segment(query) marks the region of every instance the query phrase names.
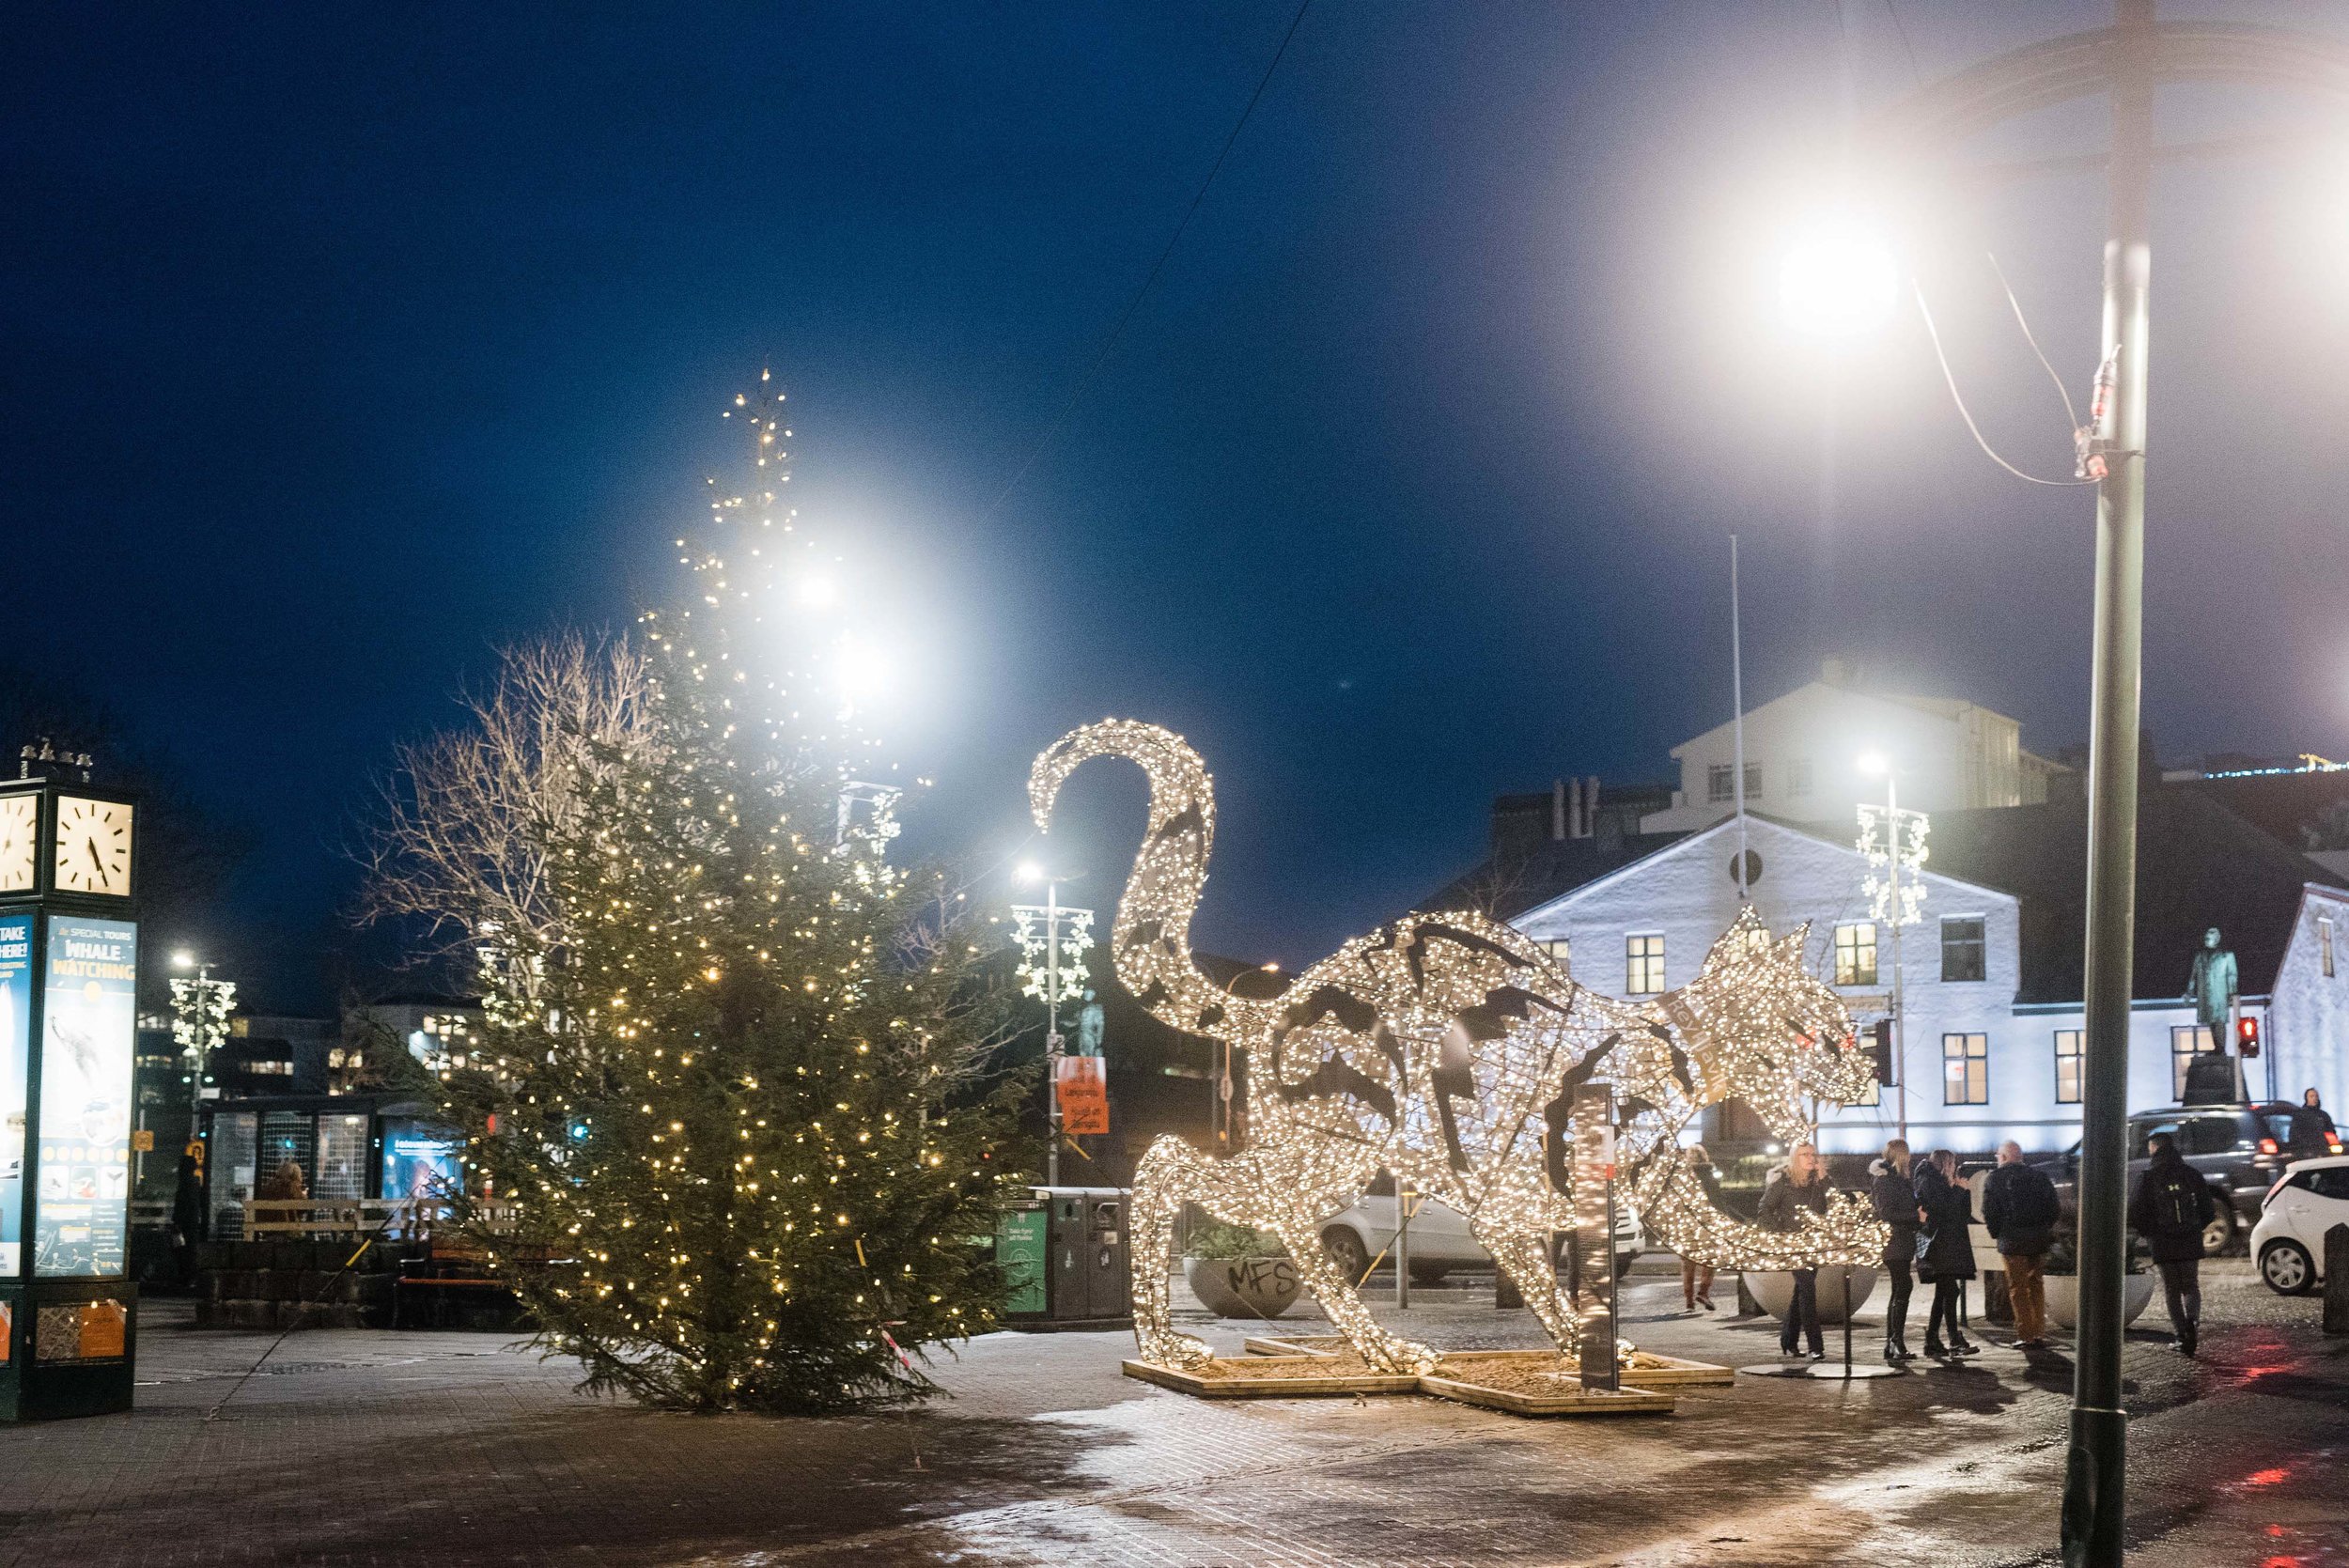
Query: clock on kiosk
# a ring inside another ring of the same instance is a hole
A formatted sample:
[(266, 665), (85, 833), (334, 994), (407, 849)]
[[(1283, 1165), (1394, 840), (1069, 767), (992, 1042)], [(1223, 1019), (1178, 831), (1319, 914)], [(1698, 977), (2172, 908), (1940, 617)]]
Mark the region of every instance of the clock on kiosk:
[(134, 799), (93, 785), (86, 756), (58, 757), (47, 746), (26, 752), (22, 778), (0, 782), (0, 1421), (27, 1421), (123, 1411), (132, 1407), (137, 1299), (128, 1270), (138, 941), (135, 909), (138, 811)]

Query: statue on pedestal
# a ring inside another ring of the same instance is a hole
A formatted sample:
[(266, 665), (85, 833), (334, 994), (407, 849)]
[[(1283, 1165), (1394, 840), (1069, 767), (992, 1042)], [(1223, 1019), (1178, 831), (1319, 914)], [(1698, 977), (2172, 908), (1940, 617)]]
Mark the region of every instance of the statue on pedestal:
[(2203, 948), (2194, 958), (2186, 998), (2194, 1002), (2197, 1021), (2210, 1030), (2215, 1049), (2224, 1051), (2232, 1048), (2232, 1018), (2238, 997), (2238, 964), (2232, 952), (2221, 946), (2221, 933), (2216, 925), (2206, 930)]

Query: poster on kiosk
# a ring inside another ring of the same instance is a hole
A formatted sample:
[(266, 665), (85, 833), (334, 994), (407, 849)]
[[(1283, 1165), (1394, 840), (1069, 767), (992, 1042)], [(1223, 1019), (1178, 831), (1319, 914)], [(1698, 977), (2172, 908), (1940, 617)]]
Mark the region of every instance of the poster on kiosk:
[(39, 1100), (39, 1160), (34, 1227), (34, 1272), (40, 1277), (118, 1277), (125, 1274), (135, 1030), (136, 926), (125, 922), (52, 915), (47, 926)]
[(23, 1189), (27, 1152), (29, 1058), (30, 1042), (33, 913), (20, 912), (0, 917), (0, 1279), (15, 1279), (22, 1271)]

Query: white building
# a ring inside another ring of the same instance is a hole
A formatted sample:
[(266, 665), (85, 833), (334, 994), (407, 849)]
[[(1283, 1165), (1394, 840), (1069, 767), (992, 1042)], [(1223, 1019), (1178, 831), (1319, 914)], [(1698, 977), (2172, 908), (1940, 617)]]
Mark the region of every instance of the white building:
[[(2047, 778), (2063, 768), (2022, 749), (2018, 722), (1968, 701), (1871, 692), (1856, 688), (1840, 660), (1828, 660), (1821, 677), (1745, 715), (1746, 807), (1791, 822), (1828, 824), (1839, 832), (1859, 801), (1883, 799), (1885, 783), (1859, 770), (1859, 757), (1872, 753), (1890, 759), (1897, 768), (1902, 804), (1931, 812), (2037, 803), (2047, 800)], [(1669, 808), (1644, 816), (1640, 827), (1646, 833), (1692, 831), (1734, 815), (1735, 724), (1726, 722), (1671, 750), (1680, 776)]]
[[(2078, 803), (1944, 812), (1933, 818), (1921, 922), (1902, 931), (1899, 962), (1906, 1008), (1895, 1082), (1904, 1085), (1910, 1142), (1981, 1153), (2010, 1137), (2036, 1152), (2066, 1148), (2079, 1134), (2085, 808)], [(2312, 1084), (2334, 1105), (2349, 1104), (2349, 885), (2205, 797), (2155, 787), (2141, 803), (2139, 919), (2128, 1099), (2133, 1110), (2177, 1103), (2186, 1062), (2214, 1045), (2182, 995), (2203, 928), (2217, 924), (2239, 959), (2244, 1014), (2261, 1026), (2263, 1056), (2243, 1064), (2249, 1096), (2295, 1098)], [(1537, 940), (1552, 944), (1579, 980), (1615, 995), (1649, 994), (1687, 984), (1713, 940), (1736, 914), (1735, 819), (1661, 843), (1649, 834), (1628, 847), (1642, 854), (1515, 913), (1511, 923)], [(1781, 933), (1807, 924), (1813, 968), (1837, 983), (1863, 1029), (1889, 1012), (1895, 957), (1892, 931), (1871, 918), (1851, 830), (1816, 830), (1750, 815), (1745, 824), (1752, 898), (1768, 925)], [(1872, 1105), (1829, 1110), (1821, 1141), (1828, 1152), (1858, 1153), (1880, 1144), (1901, 1124), (1903, 1095), (1890, 1086)], [(1705, 1136), (1728, 1143), (1760, 1136), (1735, 1110), (1705, 1126)]]

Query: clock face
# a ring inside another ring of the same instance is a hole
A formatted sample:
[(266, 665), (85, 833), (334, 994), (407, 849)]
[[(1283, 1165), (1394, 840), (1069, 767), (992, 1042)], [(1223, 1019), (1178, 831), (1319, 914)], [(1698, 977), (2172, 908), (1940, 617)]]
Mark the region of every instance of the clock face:
[(30, 792), (0, 797), (0, 893), (33, 891), (36, 884), (39, 798)]
[(59, 796), (53, 885), (59, 891), (127, 896), (131, 890), (132, 807), (113, 801)]

